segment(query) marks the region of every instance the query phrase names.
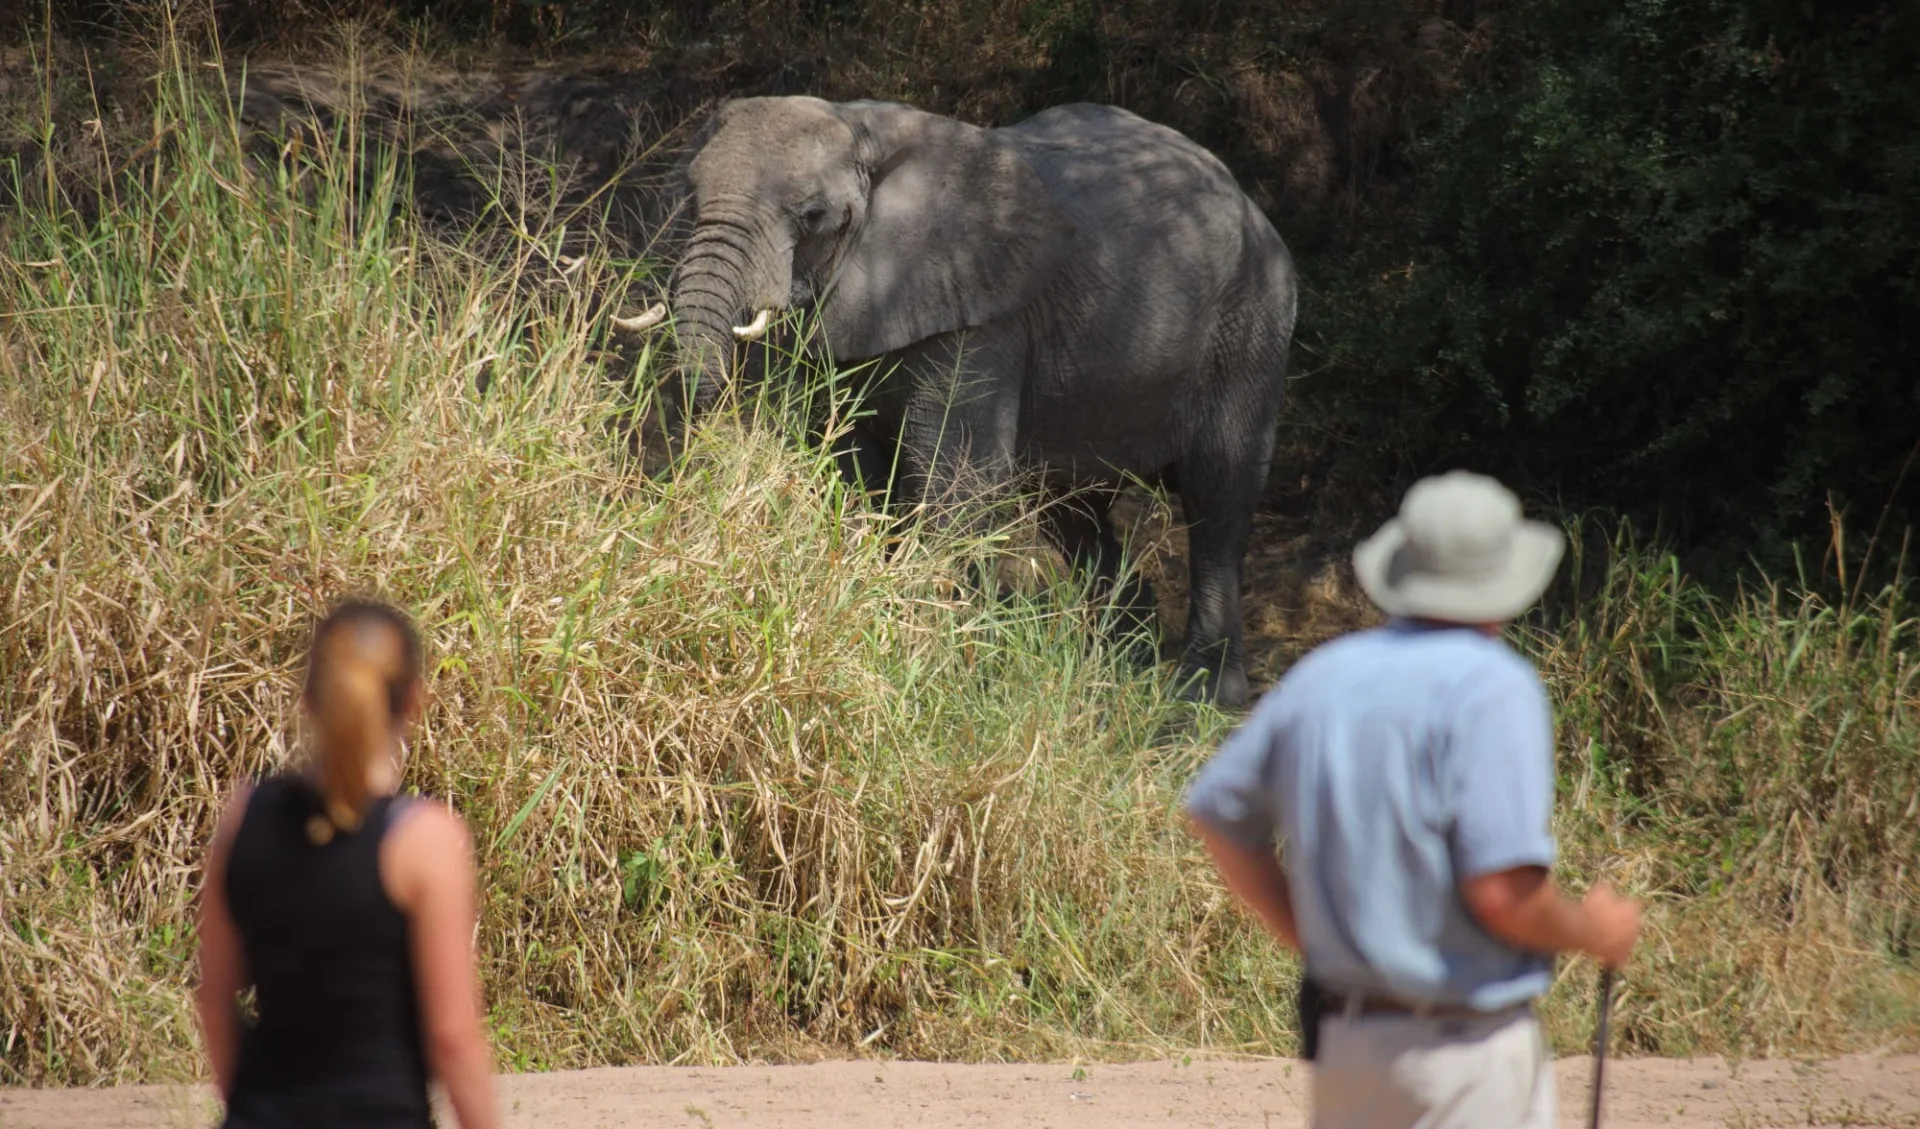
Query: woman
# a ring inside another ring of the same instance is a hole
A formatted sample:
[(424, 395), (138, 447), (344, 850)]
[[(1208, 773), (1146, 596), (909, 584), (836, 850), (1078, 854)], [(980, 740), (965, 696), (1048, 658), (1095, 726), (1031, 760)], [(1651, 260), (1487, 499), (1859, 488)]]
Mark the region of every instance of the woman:
[[(462, 819), (446, 807), (398, 794), (406, 728), (417, 720), (423, 703), (419, 638), (406, 616), (380, 603), (350, 602), (334, 609), (313, 633), (302, 700), (314, 737), (306, 771), (277, 774), (238, 792), (221, 819), (211, 848), (200, 905), (198, 1006), (204, 1037), (227, 1112), (225, 1128), (359, 1126), (398, 1129), (431, 1126), (428, 1077), (440, 1079), (463, 1129), (496, 1129), (499, 1123), (471, 939), (476, 909), (471, 842)], [(243, 1024), (236, 997), (250, 985), (256, 990), (257, 1022)]]

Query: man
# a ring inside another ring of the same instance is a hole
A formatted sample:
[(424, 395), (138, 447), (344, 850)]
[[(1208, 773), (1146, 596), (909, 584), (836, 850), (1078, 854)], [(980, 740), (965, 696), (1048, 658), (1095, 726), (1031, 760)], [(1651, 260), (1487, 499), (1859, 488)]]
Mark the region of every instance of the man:
[(1326, 643), (1297, 662), (1195, 778), (1184, 806), (1226, 884), (1282, 942), (1303, 953), (1306, 973), (1324, 1001), (1312, 1084), (1316, 1128), (1547, 1129), (1553, 1124), (1553, 1073), (1531, 1003), (1549, 987), (1553, 955), (1579, 950), (1614, 968), (1625, 963), (1640, 931), (1639, 907), (1601, 883), (1578, 902), (1565, 897), (1551, 880), (1554, 753), (1549, 701), (1536, 671), (1500, 639), (1501, 627), (1539, 599), (1560, 563), (1565, 541), (1556, 527), (1522, 519), (1518, 499), (1492, 478), (1458, 471), (1415, 483), (1396, 517), (1357, 547), (1353, 560), (1360, 584), (1391, 622)]

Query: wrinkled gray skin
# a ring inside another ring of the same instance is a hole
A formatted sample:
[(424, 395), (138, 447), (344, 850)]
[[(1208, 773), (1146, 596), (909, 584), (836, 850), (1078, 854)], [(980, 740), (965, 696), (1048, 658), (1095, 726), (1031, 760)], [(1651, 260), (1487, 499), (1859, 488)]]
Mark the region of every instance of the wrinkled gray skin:
[[(1240, 573), (1254, 508), (1265, 484), (1296, 310), (1295, 272), (1285, 243), (1217, 159), (1180, 134), (1116, 108), (1081, 104), (1055, 107), (1013, 126), (991, 131), (896, 104), (790, 97), (729, 101), (708, 125), (688, 169), (695, 224), (671, 285), (683, 376), (692, 378), (696, 411), (724, 387), (738, 351), (734, 331), (761, 310), (811, 309), (837, 364), (883, 358), (876, 416), (854, 457), (867, 474), (898, 463), (907, 499), (975, 497), (1019, 468), (1038, 469), (1053, 489), (1094, 487), (1072, 502), (1048, 506), (1047, 530), (1075, 566), (1092, 570), (1109, 594), (1121, 560), (1108, 509), (1123, 473), (1177, 489), (1189, 527), (1191, 604), (1182, 669), (1190, 693), (1232, 708), (1246, 703)], [(1151, 615), (1151, 594), (1137, 582), (1117, 600), (1137, 623)]]

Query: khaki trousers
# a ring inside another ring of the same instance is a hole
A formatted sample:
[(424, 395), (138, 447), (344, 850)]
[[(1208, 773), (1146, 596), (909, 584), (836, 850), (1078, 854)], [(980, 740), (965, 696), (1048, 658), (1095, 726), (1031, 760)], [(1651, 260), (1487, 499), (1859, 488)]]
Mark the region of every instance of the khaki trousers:
[(1554, 1129), (1554, 1076), (1541, 1029), (1530, 1011), (1523, 1009), (1499, 1016), (1448, 1020), (1386, 1014), (1349, 1018), (1335, 1011), (1323, 1017), (1311, 1088), (1313, 1129)]

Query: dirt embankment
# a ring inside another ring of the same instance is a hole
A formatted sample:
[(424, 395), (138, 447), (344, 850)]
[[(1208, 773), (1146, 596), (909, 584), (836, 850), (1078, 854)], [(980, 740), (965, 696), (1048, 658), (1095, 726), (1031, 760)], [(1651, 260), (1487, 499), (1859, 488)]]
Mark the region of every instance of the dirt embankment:
[[(1019, 1126), (1028, 1129), (1166, 1129), (1209, 1126), (1296, 1129), (1307, 1125), (1308, 1069), (1292, 1061), (1226, 1062), (1197, 1059), (1117, 1065), (972, 1065), (866, 1061), (722, 1068), (633, 1067), (511, 1076), (499, 1081), (508, 1126), (517, 1129), (720, 1129), (851, 1129)], [(1608, 1064), (1602, 1122), (1609, 1129), (1745, 1129), (1792, 1125), (1907, 1126), (1920, 1124), (1920, 1057), (1859, 1056), (1810, 1065), (1774, 1060), (1732, 1066), (1720, 1060), (1628, 1060)], [(215, 1108), (205, 1087), (146, 1087), (92, 1090), (0, 1091), (0, 1125), (8, 1129), (184, 1129), (210, 1124)], [(1558, 1126), (1586, 1126), (1592, 1063), (1570, 1057), (1557, 1063)]]

